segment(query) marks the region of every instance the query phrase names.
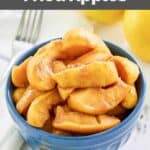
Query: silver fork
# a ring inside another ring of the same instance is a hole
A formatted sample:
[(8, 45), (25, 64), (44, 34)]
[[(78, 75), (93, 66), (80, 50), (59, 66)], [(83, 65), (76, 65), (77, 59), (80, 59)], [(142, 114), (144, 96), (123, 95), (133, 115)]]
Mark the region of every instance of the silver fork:
[[(11, 58), (8, 58), (4, 56), (0, 55), (0, 59), (5, 60), (3, 61), (11, 62), (5, 73), (4, 73), (0, 79), (0, 83), (4, 80), (7, 75), (7, 74), (15, 60), (14, 56), (19, 52), (26, 50), (27, 50), (34, 45), (37, 40), (39, 36), (41, 27), (42, 25), (43, 15), (43, 11), (41, 10), (24, 10), (20, 21), (16, 35), (12, 43), (12, 49)], [(14, 59), (11, 59), (12, 58)]]
[(23, 48), (22, 50), (27, 49), (25, 48), (29, 48), (34, 45), (37, 40), (39, 36), (40, 31), (42, 23), (43, 15), (43, 11), (41, 10), (37, 11), (31, 10), (25, 10), (22, 15), (17, 32), (17, 33), (13, 42), (12, 47), (13, 51), (12, 49), (12, 56), (15, 55), (18, 50), (18, 47), (20, 51), (21, 49), (20, 50), (20, 46), (22, 46), (21, 48)]

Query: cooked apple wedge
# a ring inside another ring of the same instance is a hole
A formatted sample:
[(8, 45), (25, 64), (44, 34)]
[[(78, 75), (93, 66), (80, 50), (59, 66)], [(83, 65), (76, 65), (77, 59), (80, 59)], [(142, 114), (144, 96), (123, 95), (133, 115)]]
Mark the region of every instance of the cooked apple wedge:
[(110, 53), (109, 49), (108, 48), (101, 39), (96, 36), (93, 32), (90, 32), (84, 29), (80, 28), (81, 29), (73, 29), (67, 32), (63, 37), (63, 45), (62, 54), (64, 54), (67, 59), (72, 59), (80, 56), (98, 47), (99, 51), (101, 52)]
[(28, 57), (30, 58), (27, 58), (24, 62), (17, 66), (14, 66), (12, 70), (12, 74), (11, 78), (12, 76), (12, 81), (15, 86), (18, 87), (26, 87), (28, 84), (27, 73), (26, 68), (27, 70), (27, 66), (32, 57)]
[(37, 56), (34, 56), (30, 61), (28, 64), (27, 69), (27, 75), (30, 85), (39, 90), (45, 91), (50, 90), (54, 88), (56, 84), (54, 80), (52, 79), (52, 75), (51, 60), (49, 58), (45, 58)]
[[(107, 60), (111, 55), (107, 53), (100, 53), (96, 50), (94, 50), (87, 53), (88, 54), (83, 55), (72, 61), (68, 64), (68, 66), (72, 65), (76, 65), (87, 64), (92, 62), (97, 61)], [(62, 98), (63, 99), (65, 100), (70, 95), (74, 89), (75, 88), (64, 88), (58, 87), (58, 90)], [(54, 73), (56, 73), (65, 69), (66, 67), (64, 63), (60, 61), (54, 61), (53, 65), (53, 69)]]
[(69, 65), (80, 64), (86, 64), (91, 63), (95, 61), (102, 61), (106, 60), (111, 57), (111, 54), (107, 53), (103, 53), (96, 51), (98, 50), (94, 50), (92, 51), (91, 51), (85, 54), (70, 62)]
[(55, 59), (60, 57), (60, 53), (59, 52), (61, 48), (62, 50), (63, 44), (63, 43), (61, 39), (57, 39), (59, 40), (54, 40), (45, 45), (39, 49), (38, 50), (35, 54), (34, 56), (44, 56), (48, 57), (52, 60), (56, 60)]
[(122, 105), (124, 108), (131, 109), (135, 107), (138, 101), (138, 98), (135, 86), (131, 86), (131, 88), (124, 100), (122, 101)]
[[(66, 69), (67, 66), (61, 61), (54, 61), (52, 64), (52, 69), (54, 73), (57, 73)], [(75, 88), (62, 88), (58, 86), (57, 87), (60, 95), (63, 100), (66, 100), (70, 94), (71, 94), (74, 89)]]
[(27, 88), (17, 88), (13, 91), (13, 95), (12, 96), (15, 103), (16, 104), (17, 104), (23, 95), (26, 89)]
[(73, 132), (86, 134), (90, 133), (94, 133), (106, 130), (107, 129), (111, 128), (115, 126), (120, 123), (120, 120), (118, 118), (106, 115), (96, 116), (88, 115), (83, 113), (71, 111), (65, 111), (63, 108), (63, 107), (58, 106), (56, 110), (56, 116), (53, 122), (53, 127), (57, 128), (58, 129)]
[(76, 91), (71, 94), (68, 100), (68, 103), (69, 107), (77, 111), (89, 114), (96, 115), (100, 115), (105, 113), (117, 106), (126, 96), (129, 90), (129, 86), (122, 81), (120, 79), (116, 84), (106, 89), (98, 88), (94, 88), (80, 89)]
[(27, 113), (27, 122), (31, 125), (37, 127), (43, 127), (46, 122), (50, 117), (49, 111), (52, 107), (52, 106), (57, 104), (62, 101), (59, 95), (57, 90), (55, 89), (51, 91), (39, 96), (36, 98), (34, 100), (30, 106)]
[(35, 98), (43, 93), (43, 92), (40, 91), (30, 86), (25, 90), (25, 91), (21, 98), (17, 104), (16, 107), (17, 111), (21, 114), (24, 114), (27, 110), (30, 105)]
[[(33, 57), (27, 67), (27, 75), (29, 82), (33, 87), (39, 89), (37, 90), (41, 90), (45, 91), (50, 90), (54, 88), (56, 84), (52, 78), (51, 76), (53, 72), (52, 70), (52, 65), (55, 60), (60, 57), (60, 52), (59, 52), (62, 47), (62, 40), (56, 40), (51, 42), (39, 49), (35, 55)], [(58, 66), (60, 70), (60, 63), (59, 61), (59, 66), (57, 65), (55, 64), (53, 67), (55, 66), (55, 69), (57, 69), (58, 71)], [(61, 66), (62, 68), (62, 63)]]
[[(62, 88), (58, 86), (57, 87), (57, 88), (62, 99), (65, 100), (67, 99), (70, 94), (71, 94), (74, 89), (75, 88)], [(65, 68), (66, 70), (66, 65), (61, 61), (54, 61), (52, 64), (52, 69), (54, 73), (57, 73), (64, 70)]]
[(86, 65), (83, 65), (78, 67), (68, 68), (63, 71), (56, 73), (53, 75), (53, 79), (56, 81), (59, 86), (59, 87), (66, 88), (77, 88), (96, 87), (104, 87), (112, 84), (118, 81), (118, 74), (115, 66), (113, 62), (107, 61), (102, 61), (100, 62), (94, 62), (90, 64)]
[(138, 77), (140, 72), (139, 73), (139, 69), (137, 65), (128, 59), (124, 57), (118, 56), (114, 56), (110, 59), (115, 62), (118, 72), (122, 80), (129, 84), (133, 85), (134, 84)]

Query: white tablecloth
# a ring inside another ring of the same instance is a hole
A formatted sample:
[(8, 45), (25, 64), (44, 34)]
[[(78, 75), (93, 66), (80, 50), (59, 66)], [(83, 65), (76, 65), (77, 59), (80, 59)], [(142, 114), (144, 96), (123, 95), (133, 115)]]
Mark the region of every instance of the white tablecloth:
[[(100, 34), (103, 39), (106, 39), (111, 41), (123, 47), (127, 47), (122, 28), (122, 24), (118, 23), (114, 25), (107, 25), (109, 26), (100, 25), (98, 26), (92, 23), (92, 24), (81, 15), (80, 12), (70, 11), (46, 11), (44, 15), (44, 18), (41, 32), (40, 37), (37, 43), (53, 38), (62, 36), (67, 30), (73, 27), (85, 27), (90, 29), (94, 29), (98, 34)], [(3, 150), (29, 150), (30, 148), (25, 144), (23, 140), (18, 133), (14, 128), (13, 122), (10, 116), (9, 116), (5, 102), (4, 93), (4, 88), (2, 85), (0, 92), (1, 96), (0, 103), (0, 131), (1, 129), (0, 136), (0, 149)], [(4, 55), (9, 57), (11, 53), (11, 47), (12, 41), (15, 35), (21, 14), (21, 11), (0, 11), (0, 44), (1, 46), (0, 53)], [(150, 126), (149, 129), (144, 132), (140, 132), (137, 130), (134, 131), (131, 138), (125, 146), (120, 149), (123, 150), (149, 150), (150, 144), (149, 140), (150, 136)], [(140, 61), (142, 66), (144, 70), (145, 75), (147, 79), (148, 87), (149, 90), (149, 85), (150, 65), (142, 62), (143, 61)], [(1, 67), (0, 71), (0, 75), (5, 71), (8, 65), (8, 64), (3, 61), (0, 60)], [(148, 101), (149, 93), (147, 93), (147, 98), (146, 100), (148, 104)], [(10, 132), (8, 132), (8, 129), (11, 129)]]

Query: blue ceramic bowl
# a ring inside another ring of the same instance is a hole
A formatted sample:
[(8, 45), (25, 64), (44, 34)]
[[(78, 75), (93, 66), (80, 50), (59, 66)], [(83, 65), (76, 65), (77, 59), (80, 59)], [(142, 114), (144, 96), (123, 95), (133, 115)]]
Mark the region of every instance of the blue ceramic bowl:
[[(11, 82), (11, 69), (10, 71), (7, 79), (5, 92), (8, 109), (13, 119), (17, 126), (20, 133), (25, 140), (33, 149), (34, 150), (44, 149), (45, 150), (49, 149), (52, 150), (118, 150), (118, 148), (126, 142), (130, 136), (132, 130), (135, 126), (143, 106), (144, 99), (146, 87), (143, 74), (140, 68), (140, 75), (136, 83), (137, 91), (138, 91), (139, 101), (135, 109), (117, 126), (109, 130), (99, 133), (87, 136), (77, 137), (68, 137), (51, 134), (36, 128), (34, 128), (27, 124), (27, 123), (21, 115), (17, 112), (11, 96), (13, 90), (13, 86)], [(132, 61), (136, 63), (137, 63), (135, 59), (129, 54), (124, 50), (117, 46), (109, 42), (105, 42), (110, 49), (113, 54), (123, 56), (128, 58)], [(47, 43), (48, 42), (45, 42), (34, 47), (24, 53), (18, 58), (17, 58), (15, 63), (13, 64), (19, 64), (25, 59), (29, 56), (34, 54), (39, 48)]]

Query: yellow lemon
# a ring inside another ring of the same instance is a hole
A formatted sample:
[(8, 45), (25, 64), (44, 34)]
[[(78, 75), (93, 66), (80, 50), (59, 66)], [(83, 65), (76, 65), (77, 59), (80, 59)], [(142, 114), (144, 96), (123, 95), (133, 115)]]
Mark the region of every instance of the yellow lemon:
[(92, 20), (93, 20), (99, 23), (111, 24), (116, 22), (120, 20), (122, 18), (124, 11), (122, 10), (87, 10), (82, 12), (84, 13), (82, 14), (85, 14), (85, 16)]
[(146, 61), (150, 61), (150, 10), (129, 10), (125, 12), (124, 19), (124, 29), (127, 40), (133, 51), (144, 60)]

